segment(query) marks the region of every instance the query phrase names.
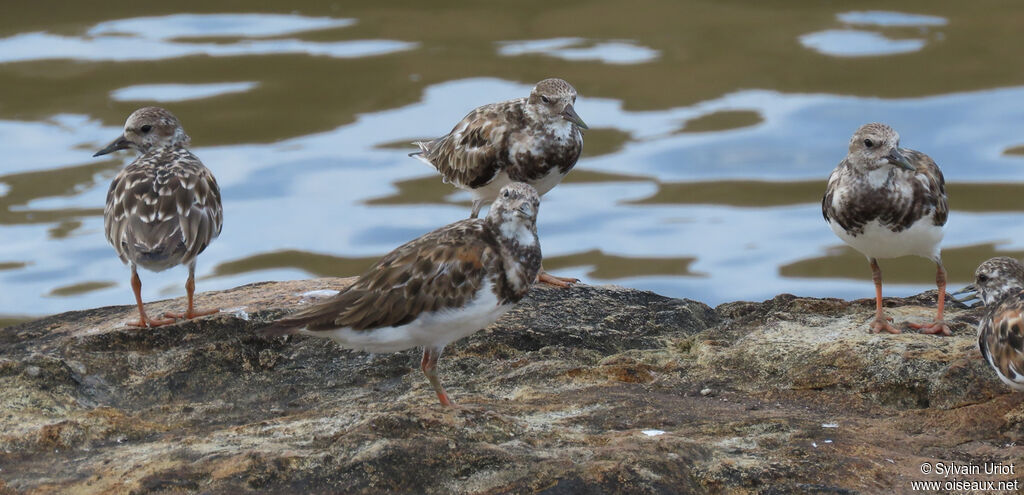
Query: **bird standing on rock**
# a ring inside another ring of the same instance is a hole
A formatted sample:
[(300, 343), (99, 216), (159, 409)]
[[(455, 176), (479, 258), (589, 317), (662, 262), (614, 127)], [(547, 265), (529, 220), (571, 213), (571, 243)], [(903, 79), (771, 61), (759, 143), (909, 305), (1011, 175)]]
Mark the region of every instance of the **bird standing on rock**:
[[(104, 211), (105, 235), (122, 261), (131, 267), (131, 281), (140, 317), (133, 325), (142, 327), (172, 324), (175, 318), (189, 319), (215, 313), (219, 310), (195, 310), (193, 300), (195, 288), (194, 275), (197, 257), (221, 232), (223, 215), (220, 191), (214, 176), (188, 148), (190, 140), (179, 121), (171, 112), (159, 107), (144, 107), (133, 112), (126, 121), (123, 134), (93, 156), (101, 156), (118, 150), (131, 149), (141, 153), (134, 161), (119, 172), (110, 185)], [(141, 281), (137, 272), (138, 266), (154, 271), (162, 271), (180, 264), (188, 265), (189, 275), (185, 286), (189, 303), (184, 313), (166, 313), (163, 318), (152, 319), (146, 315), (141, 295)]]
[[(1018, 391), (1024, 391), (1024, 265), (1015, 259), (1008, 257), (994, 257), (982, 263), (975, 272), (975, 283), (959, 293), (972, 292), (981, 299), (986, 309), (985, 314), (978, 322), (978, 343), (981, 354), (995, 371), (1001, 381)], [(961, 301), (973, 299), (973, 297), (964, 297)]]
[(539, 195), (533, 187), (522, 183), (511, 183), (502, 188), (485, 218), (462, 220), (428, 233), (393, 250), (357, 279), (350, 287), (328, 300), (278, 321), (263, 331), (264, 335), (275, 336), (295, 333), (331, 339), (344, 347), (372, 352), (395, 352), (414, 347), (423, 347), (421, 367), (443, 405), (453, 406), (437, 375), (436, 366), (442, 351), (446, 345), (492, 324), (526, 295), (540, 270), (541, 252), (536, 230)]
[[(534, 187), (541, 196), (560, 182), (575, 165), (582, 151), (583, 139), (581, 130), (588, 127), (573, 108), (578, 93), (567, 81), (550, 77), (537, 83), (528, 97), (478, 107), (468, 114), (446, 135), (433, 140), (413, 143), (421, 150), (410, 154), (435, 168), (442, 176), (444, 181), (471, 193), (474, 199), (471, 218), (476, 218), (483, 205), (494, 200), (500, 190), (510, 182), (524, 182)], [(551, 276), (542, 270), (538, 280), (564, 288), (578, 279)]]
[(884, 314), (882, 303), (882, 278), (877, 259), (916, 255), (933, 260), (937, 264), (936, 283), (938, 288), (937, 315), (933, 324), (907, 324), (926, 333), (952, 335), (943, 318), (946, 276), (941, 257), (940, 244), (948, 214), (947, 196), (942, 173), (933, 160), (924, 153), (899, 147), (899, 134), (889, 126), (879, 123), (870, 123), (859, 128), (850, 139), (848, 155), (831, 173), (822, 204), (823, 216), (837, 236), (869, 259), (876, 291), (876, 316), (871, 325), (872, 332), (901, 333)]

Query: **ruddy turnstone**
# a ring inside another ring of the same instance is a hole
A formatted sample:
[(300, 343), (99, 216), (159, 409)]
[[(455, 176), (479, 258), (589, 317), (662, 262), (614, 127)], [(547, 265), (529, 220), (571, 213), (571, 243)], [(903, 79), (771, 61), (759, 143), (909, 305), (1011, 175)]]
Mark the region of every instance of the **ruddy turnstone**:
[[(558, 184), (575, 165), (582, 151), (583, 141), (581, 129), (588, 128), (573, 108), (578, 93), (567, 81), (551, 77), (537, 83), (528, 97), (477, 107), (466, 116), (446, 135), (430, 141), (414, 142), (420, 150), (410, 154), (438, 170), (446, 183), (470, 192), (474, 197), (471, 218), (476, 218), (483, 205), (494, 200), (501, 188), (513, 181), (531, 184), (541, 196)], [(578, 279), (552, 276), (541, 270), (540, 281), (564, 288)]]
[(871, 324), (872, 332), (886, 331), (892, 333), (900, 333), (883, 313), (881, 272), (876, 259), (916, 255), (933, 260), (937, 267), (936, 283), (938, 288), (937, 319), (931, 324), (907, 324), (926, 333), (952, 335), (943, 320), (946, 278), (941, 259), (940, 244), (948, 214), (947, 197), (942, 173), (933, 160), (922, 152), (899, 148), (899, 134), (884, 123), (870, 123), (859, 128), (850, 139), (848, 156), (831, 172), (822, 204), (823, 216), (837, 236), (869, 259), (876, 291), (876, 318)]
[[(158, 326), (173, 323), (175, 318), (191, 318), (215, 313), (219, 310), (196, 311), (193, 304), (196, 258), (222, 230), (222, 211), (220, 191), (214, 176), (188, 148), (190, 140), (179, 121), (171, 112), (159, 107), (144, 107), (133, 112), (126, 121), (123, 134), (93, 156), (98, 156), (125, 149), (133, 149), (141, 153), (134, 161), (119, 172), (112, 182), (108, 191), (104, 213), (105, 234), (123, 262), (131, 267), (131, 282), (141, 320), (131, 324), (138, 326)], [(189, 275), (185, 285), (188, 301), (185, 313), (166, 313), (163, 319), (152, 319), (146, 315), (141, 296), (141, 281), (137, 272), (138, 266), (154, 271), (162, 271), (180, 264), (188, 265)]]
[(329, 300), (282, 319), (263, 331), (264, 335), (275, 336), (295, 333), (332, 339), (343, 347), (372, 352), (393, 352), (415, 347), (424, 347), (420, 368), (433, 387), (442, 405), (453, 405), (436, 374), (437, 361), (446, 345), (490, 325), (526, 295), (540, 268), (541, 252), (536, 230), (539, 195), (533, 187), (523, 183), (512, 183), (503, 187), (485, 219), (466, 219), (435, 230), (397, 248), (385, 256), (345, 290)]
[(996, 372), (1001, 381), (1018, 391), (1024, 391), (1024, 265), (1011, 257), (996, 257), (983, 262), (975, 272), (975, 284), (961, 292), (975, 291), (987, 309), (978, 326), (978, 344), (982, 355)]

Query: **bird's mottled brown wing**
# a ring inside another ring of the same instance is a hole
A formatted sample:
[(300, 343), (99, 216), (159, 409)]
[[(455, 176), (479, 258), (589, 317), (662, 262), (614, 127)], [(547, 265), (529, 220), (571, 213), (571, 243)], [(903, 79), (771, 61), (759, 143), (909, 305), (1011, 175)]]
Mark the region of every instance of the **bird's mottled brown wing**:
[(826, 221), (836, 217), (836, 214), (833, 202), (835, 191), (840, 181), (840, 177), (847, 172), (846, 168), (850, 167), (845, 159), (830, 175), (827, 183), (826, 190), (822, 203), (822, 212), (823, 216)]
[(422, 150), (417, 157), (435, 167), (441, 174), (445, 181), (463, 188), (478, 188), (490, 182), (509, 162), (507, 142), (513, 127), (511, 123), (524, 120), (523, 107), (525, 99), (482, 106), (472, 111), (456, 125), (450, 133), (433, 141), (416, 143)]
[(889, 179), (896, 187), (878, 188), (869, 186), (868, 178), (845, 159), (831, 174), (822, 203), (822, 212), (826, 221), (835, 221), (846, 231), (856, 235), (862, 232), (865, 225), (874, 220), (895, 232), (905, 231), (927, 215), (936, 226), (945, 225), (948, 215), (948, 202), (941, 171), (931, 158), (924, 154), (913, 150), (900, 150), (917, 169), (913, 172), (892, 168)]
[(1024, 291), (1009, 297), (994, 308), (982, 320), (979, 335), (979, 347), (983, 355), (993, 368), (1000, 374), (1003, 381), (1020, 390), (1024, 390)]
[(467, 219), (436, 230), (395, 249), (372, 267), (349, 288), (331, 299), (275, 323), (266, 333), (273, 335), (284, 333), (286, 329), (304, 327), (310, 331), (350, 328), (356, 330), (365, 330), (408, 323), (422, 313), (451, 308), (460, 308), (473, 298), (486, 281), (487, 267), (500, 263), (495, 237), (483, 220)]
[(919, 193), (916, 189), (914, 194), (920, 194), (926, 197), (932, 208), (932, 218), (935, 225), (944, 225), (948, 217), (948, 199), (944, 183), (944, 177), (938, 166), (931, 157), (918, 151), (907, 149), (901, 149), (901, 151), (915, 167), (919, 177), (924, 176), (923, 187)]
[(183, 148), (144, 155), (123, 169), (112, 182), (108, 192), (104, 215), (106, 236), (124, 262), (133, 261), (138, 255), (173, 251), (181, 258), (180, 263), (188, 264), (221, 233), (223, 215), (219, 188), (213, 176), (197, 157)]

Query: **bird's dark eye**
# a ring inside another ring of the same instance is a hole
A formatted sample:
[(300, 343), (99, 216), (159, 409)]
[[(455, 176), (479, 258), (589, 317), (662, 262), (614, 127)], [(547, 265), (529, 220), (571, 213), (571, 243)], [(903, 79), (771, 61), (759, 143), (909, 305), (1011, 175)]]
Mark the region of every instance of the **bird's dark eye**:
[(152, 126), (147, 124), (148, 125), (142, 125), (140, 129), (142, 133), (147, 134), (152, 131)]
[(873, 147), (874, 145), (873, 141), (870, 139), (865, 139), (864, 141), (864, 145), (869, 148)]
[(541, 98), (544, 103), (550, 103), (550, 99), (546, 96), (543, 96), (542, 94)]
[(984, 274), (980, 274), (977, 278), (979, 282), (985, 282), (987, 281), (989, 277), (988, 276)]
[(506, 191), (504, 191), (503, 196), (504, 198), (508, 198), (510, 197), (510, 193), (507, 189)]

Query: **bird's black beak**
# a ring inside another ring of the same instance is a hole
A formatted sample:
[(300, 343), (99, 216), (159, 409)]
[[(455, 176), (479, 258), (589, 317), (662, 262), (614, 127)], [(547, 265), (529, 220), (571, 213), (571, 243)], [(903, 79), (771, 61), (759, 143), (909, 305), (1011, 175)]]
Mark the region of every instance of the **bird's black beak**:
[(532, 206), (529, 202), (524, 202), (515, 210), (517, 214), (526, 218), (533, 218), (534, 214), (534, 210)]
[(96, 152), (92, 157), (96, 157), (114, 152), (115, 151), (127, 149), (132, 145), (123, 135), (116, 139), (104, 148)]
[(974, 284), (970, 284), (956, 292), (950, 294), (951, 299), (965, 305), (971, 306), (970, 302), (980, 298), (979, 292)]
[(902, 152), (900, 152), (899, 148), (893, 148), (893, 150), (887, 155), (886, 159), (892, 164), (909, 171), (915, 171), (916, 169)]
[(572, 104), (566, 106), (561, 115), (567, 120), (577, 125), (581, 129), (588, 129), (588, 127), (582, 119), (576, 112)]

